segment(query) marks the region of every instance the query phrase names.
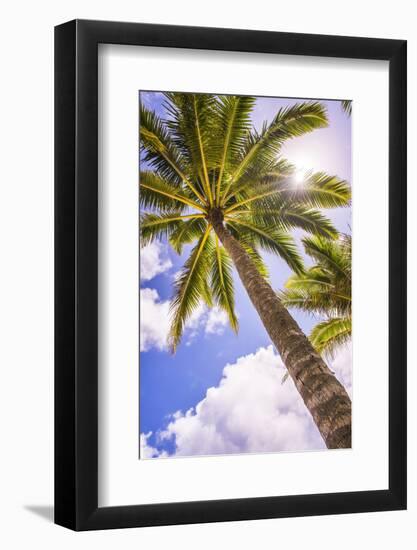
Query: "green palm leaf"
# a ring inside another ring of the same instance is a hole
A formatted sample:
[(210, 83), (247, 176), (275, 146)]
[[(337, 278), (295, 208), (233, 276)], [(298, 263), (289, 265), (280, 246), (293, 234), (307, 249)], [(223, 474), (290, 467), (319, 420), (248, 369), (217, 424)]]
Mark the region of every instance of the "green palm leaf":
[(194, 201), (185, 191), (175, 187), (168, 182), (164, 180), (155, 173), (143, 170), (140, 174), (140, 203), (142, 208), (147, 209), (155, 209), (164, 212), (171, 212), (173, 211), (182, 212), (188, 207), (194, 208), (203, 213), (205, 208), (200, 204)]
[(250, 114), (253, 108), (255, 102), (255, 98), (248, 96), (219, 96), (218, 109), (219, 129), (224, 138), (221, 153), (219, 168), (219, 173), (216, 185), (216, 205), (220, 204), (223, 179), (224, 174), (230, 173), (230, 168), (235, 164), (239, 156), (244, 140), (250, 129), (251, 123)]
[(174, 296), (171, 302), (171, 327), (169, 337), (170, 347), (174, 353), (180, 340), (187, 320), (202, 301), (207, 301), (209, 295), (209, 291), (207, 281), (207, 274), (210, 268), (209, 261), (212, 255), (213, 243), (210, 234), (210, 228), (207, 228), (204, 234), (202, 234), (198, 242), (191, 252), (190, 256), (185, 263), (182, 271), (174, 284)]
[(280, 299), (286, 307), (303, 310), (310, 313), (328, 316), (351, 314), (351, 301), (349, 297), (335, 292), (332, 284), (327, 284), (323, 283), (319, 285), (316, 283), (311, 284), (306, 279), (304, 288), (301, 285), (297, 288), (287, 288), (284, 292), (279, 294)]
[(169, 242), (177, 254), (181, 254), (183, 250), (183, 246), (191, 243), (200, 237), (205, 231), (207, 227), (207, 221), (202, 216), (195, 216), (191, 219), (184, 222), (179, 225), (173, 230), (169, 236)]
[(301, 205), (289, 205), (285, 202), (281, 208), (269, 208), (266, 206), (253, 207), (248, 210), (237, 210), (232, 213), (233, 217), (245, 217), (250, 216), (255, 223), (260, 223), (263, 225), (272, 225), (278, 227), (284, 231), (290, 231), (296, 227), (310, 233), (327, 237), (333, 238), (337, 236), (337, 231), (329, 219), (319, 211), (307, 208)]
[(177, 213), (160, 215), (147, 212), (141, 215), (140, 224), (141, 243), (143, 246), (157, 239), (162, 239), (167, 238), (186, 223), (185, 219), (193, 222), (194, 220), (203, 218), (203, 214), (181, 215)]
[(240, 178), (238, 183), (234, 184), (232, 188), (228, 194), (227, 198), (224, 202), (224, 207), (233, 206), (241, 199), (247, 198), (255, 193), (265, 189), (270, 190), (274, 189), (294, 173), (295, 167), (284, 158), (275, 159), (269, 164), (264, 164), (258, 167), (256, 174), (251, 174)]
[(234, 308), (234, 288), (232, 274), (232, 263), (230, 258), (225, 250), (220, 244), (216, 235), (215, 245), (212, 259), (210, 260), (211, 268), (210, 278), (212, 294), (217, 304), (227, 313), (231, 327), (236, 333), (238, 329), (238, 322)]
[(200, 201), (204, 202), (203, 196), (191, 182), (187, 174), (187, 167), (183, 165), (182, 155), (172, 140), (168, 129), (162, 120), (154, 113), (141, 105), (140, 110), (140, 126), (141, 150), (143, 154), (143, 160), (149, 164), (161, 178), (175, 186), (179, 186), (184, 183)]
[(155, 113), (146, 109), (142, 104), (140, 107), (140, 130), (141, 150), (143, 154), (143, 160), (156, 172), (164, 179), (176, 184), (180, 185), (184, 178), (185, 168), (181, 165), (180, 153), (171, 140), (168, 132), (163, 123)]
[(306, 253), (319, 263), (318, 264), (336, 275), (343, 277), (350, 282), (351, 274), (351, 242), (350, 237), (346, 237), (338, 242), (333, 241), (317, 236), (303, 238), (303, 242)]
[(232, 221), (227, 223), (234, 227), (254, 244), (269, 252), (279, 255), (288, 265), (291, 269), (297, 273), (302, 273), (304, 269), (303, 261), (297, 250), (296, 244), (292, 236), (277, 229), (269, 226), (255, 223), (251, 220), (237, 218)]
[(331, 356), (333, 356), (336, 349), (350, 341), (352, 330), (352, 324), (350, 316), (349, 318), (331, 318), (316, 325), (313, 329), (310, 335), (310, 340), (319, 353), (325, 353)]
[(305, 273), (299, 275), (295, 274), (290, 277), (285, 284), (286, 289), (303, 292), (314, 295), (319, 294), (327, 294), (334, 289), (334, 279), (333, 274), (319, 266), (316, 265), (307, 269)]
[(284, 109), (280, 109), (269, 126), (265, 124), (260, 133), (254, 131), (248, 135), (239, 163), (232, 175), (231, 180), (226, 189), (223, 196), (223, 205), (227, 199), (229, 190), (240, 178), (251, 174), (255, 176), (259, 172), (258, 167), (267, 165), (276, 160), (282, 146), (285, 141), (328, 125), (326, 111), (323, 105), (318, 102), (304, 102)]
[(346, 181), (335, 176), (329, 175), (323, 172), (309, 173), (300, 185), (287, 185), (284, 193), (286, 201), (294, 201), (313, 208), (331, 208), (349, 206), (351, 198), (351, 190), (349, 185)]
[(245, 189), (245, 192), (236, 197), (232, 204), (225, 209), (226, 214), (243, 208), (255, 209), (259, 208), (273, 210), (281, 208), (285, 205), (290, 206), (299, 205), (305, 208), (330, 208), (347, 206), (350, 204), (351, 192), (349, 184), (335, 176), (330, 176), (324, 173), (311, 173), (306, 178), (302, 185), (295, 185), (293, 178), (289, 177), (267, 184)]
[(169, 119), (166, 123), (171, 133), (172, 140), (181, 151), (187, 163), (191, 168), (193, 179), (198, 182), (199, 191), (204, 194), (209, 204), (213, 204), (213, 196), (209, 173), (211, 167), (215, 166), (218, 148), (218, 134), (216, 126), (215, 108), (217, 100), (215, 95), (205, 94), (166, 93), (166, 107), (169, 114)]
[(341, 102), (341, 106), (344, 112), (349, 116), (351, 116), (352, 112), (352, 101), (350, 100), (342, 100)]

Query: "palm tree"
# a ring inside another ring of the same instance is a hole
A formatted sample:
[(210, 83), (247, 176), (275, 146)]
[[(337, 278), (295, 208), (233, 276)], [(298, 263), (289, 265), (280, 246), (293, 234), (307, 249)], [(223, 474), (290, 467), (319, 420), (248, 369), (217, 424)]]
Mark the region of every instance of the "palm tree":
[(174, 352), (179, 342), (187, 319), (203, 300), (210, 306), (215, 304), (226, 312), (232, 328), (238, 331), (238, 322), (235, 311), (232, 270), (234, 266), (257, 312), (315, 422), (328, 448), (347, 448), (351, 446), (351, 401), (344, 388), (334, 376), (268, 283), (267, 269), (258, 250), (262, 249), (277, 254), (297, 273), (303, 273), (303, 263), (290, 232), (291, 228), (300, 228), (313, 234), (334, 237), (338, 234), (330, 221), (320, 212), (319, 208), (346, 206), (350, 200), (350, 186), (339, 178), (321, 173), (309, 173), (302, 185), (296, 185), (293, 175), (294, 168), (279, 154), (284, 141), (327, 126), (326, 110), (319, 102), (304, 102), (278, 111), (270, 124), (264, 124), (259, 132), (252, 128), (251, 115), (256, 99), (252, 97), (175, 93), (165, 93), (166, 120), (162, 119), (142, 105), (140, 111), (141, 166), (147, 168), (140, 171), (141, 235), (143, 245), (155, 239), (166, 239), (177, 253), (181, 253), (185, 245), (194, 244), (176, 281), (171, 306), (172, 320), (169, 341)]
[(318, 323), (311, 331), (310, 338), (313, 345), (319, 353), (328, 353), (331, 357), (336, 349), (350, 340), (352, 327), (351, 288), (351, 236), (343, 235), (337, 240), (330, 240), (315, 236), (302, 239), (305, 251), (316, 263), (304, 273), (291, 276), (286, 283), (286, 289), (280, 296), (284, 305), (291, 308), (298, 308), (309, 312), (328, 317), (323, 321)]

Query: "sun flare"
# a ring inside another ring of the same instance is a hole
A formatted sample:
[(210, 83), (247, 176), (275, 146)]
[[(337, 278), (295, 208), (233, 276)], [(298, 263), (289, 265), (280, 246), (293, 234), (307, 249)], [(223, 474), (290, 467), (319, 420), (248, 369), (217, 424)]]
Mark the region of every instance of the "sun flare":
[(294, 181), (296, 185), (300, 185), (304, 181), (305, 177), (305, 171), (303, 170), (297, 170), (294, 175)]

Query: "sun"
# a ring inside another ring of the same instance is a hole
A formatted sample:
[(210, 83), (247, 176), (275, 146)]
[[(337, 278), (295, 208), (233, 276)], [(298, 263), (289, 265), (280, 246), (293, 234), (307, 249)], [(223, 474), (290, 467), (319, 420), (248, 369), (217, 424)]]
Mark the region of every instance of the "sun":
[(305, 170), (301, 169), (299, 169), (295, 172), (294, 177), (294, 182), (297, 186), (298, 185), (302, 184), (305, 178)]

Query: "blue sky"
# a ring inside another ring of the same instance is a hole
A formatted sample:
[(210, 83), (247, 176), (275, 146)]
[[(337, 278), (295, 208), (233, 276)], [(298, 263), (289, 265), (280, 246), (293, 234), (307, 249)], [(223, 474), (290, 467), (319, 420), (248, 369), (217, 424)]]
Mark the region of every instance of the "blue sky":
[[(190, 324), (175, 355), (171, 355), (165, 346), (169, 303), (172, 293), (172, 282), (187, 256), (187, 248), (180, 257), (164, 243), (154, 243), (141, 250), (141, 342), (140, 365), (140, 430), (142, 434), (142, 458), (179, 455), (317, 449), (324, 447), (290, 380), (282, 384), (283, 367), (277, 354), (270, 346), (270, 341), (236, 274), (234, 278), (237, 310), (240, 328), (236, 336), (226, 324), (224, 317), (219, 311), (200, 310)], [(351, 120), (342, 110), (339, 101), (323, 101), (328, 111), (329, 126), (286, 143), (281, 154), (303, 171), (311, 169), (325, 171), (351, 181)], [(302, 101), (288, 98), (258, 98), (252, 116), (253, 125), (258, 128), (266, 121), (270, 121), (278, 109)], [(280, 290), (291, 272), (281, 259), (268, 254), (263, 254), (270, 271), (272, 287)], [(350, 349), (345, 349), (333, 362), (333, 367), (345, 385), (350, 386), (351, 368)], [(162, 94), (155, 92), (140, 92), (140, 100), (161, 117), (165, 116)], [(350, 232), (350, 208), (325, 211), (340, 231)], [(294, 310), (292, 314), (307, 335), (318, 319)], [(264, 433), (250, 419), (259, 415), (259, 424), (272, 427)], [(298, 232), (294, 235), (299, 239), (303, 233)], [(251, 371), (253, 377), (244, 382)]]

